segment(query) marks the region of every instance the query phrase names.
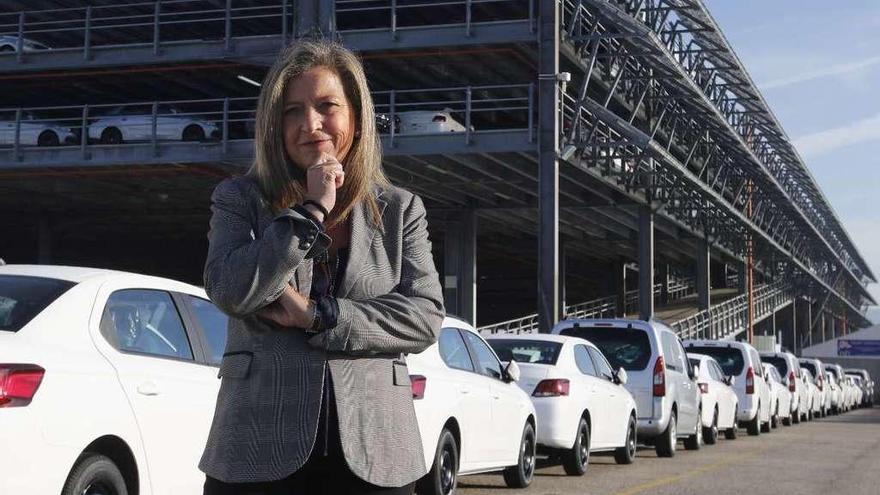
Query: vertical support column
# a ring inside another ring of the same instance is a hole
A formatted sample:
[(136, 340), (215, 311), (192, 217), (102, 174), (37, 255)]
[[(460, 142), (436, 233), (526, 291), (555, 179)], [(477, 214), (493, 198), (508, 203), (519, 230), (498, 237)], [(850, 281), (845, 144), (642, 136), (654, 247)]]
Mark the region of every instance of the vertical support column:
[(626, 277), (626, 264), (622, 261), (618, 261), (613, 264), (612, 273), (613, 292), (616, 297), (616, 312), (615, 316), (622, 317), (626, 315), (626, 294), (627, 290)]
[(747, 277), (746, 270), (747, 272), (747, 267), (746, 263), (742, 262), (738, 265), (737, 279), (737, 283), (738, 293), (742, 294), (746, 293), (747, 289)]
[(560, 303), (559, 310), (559, 314), (558, 318), (561, 319), (565, 317), (567, 300), (566, 293), (566, 278), (567, 270), (566, 251), (566, 247), (564, 243), (560, 241), (559, 248), (559, 263), (558, 261), (559, 270), (558, 281), (559, 285), (558, 290)]
[(475, 210), (469, 209), (462, 212), (460, 219), (455, 222), (449, 222), (444, 239), (444, 298), (447, 311), (451, 314), (459, 316), (473, 325), (476, 325), (476, 215)]
[(660, 304), (665, 305), (669, 303), (669, 264), (665, 262), (659, 264), (659, 277), (661, 286), (660, 297)]
[(790, 333), (791, 337), (789, 350), (799, 356), (799, 334), (797, 325), (798, 321), (797, 309), (799, 298), (795, 297), (792, 302), (791, 307), (791, 312)]
[(51, 231), (49, 219), (46, 215), (41, 215), (38, 222), (38, 264), (48, 264), (52, 263), (52, 246)]
[(696, 258), (697, 264), (696, 277), (698, 301), (698, 306), (700, 310), (708, 310), (710, 307), (710, 293), (711, 287), (709, 245), (708, 240), (703, 236), (697, 243), (697, 254)]
[(639, 242), (638, 246), (639, 268), (639, 320), (650, 320), (654, 315), (653, 284), (653, 267), (654, 261), (653, 212), (649, 205), (640, 205), (639, 210)]
[(538, 298), (539, 332), (549, 333), (556, 321), (560, 312), (558, 273), (559, 266), (558, 225), (558, 206), (559, 180), (558, 176), (559, 126), (558, 112), (559, 92), (557, 77), (559, 70), (559, 1), (540, 2), (539, 19), (539, 142), (538, 150), (539, 158), (539, 214), (540, 220), (539, 231)]
[(335, 2), (330, 2), (318, 0), (301, 0), (294, 3), (296, 11), (294, 18), (296, 22), (294, 34), (295, 37), (300, 37), (310, 33), (317, 34), (319, 31), (322, 36), (331, 37), (335, 30)]
[(808, 299), (807, 302), (807, 314), (806, 329), (808, 333), (808, 339), (807, 346), (810, 347), (813, 345), (813, 328), (812, 321), (813, 323), (812, 310), (812, 301)]

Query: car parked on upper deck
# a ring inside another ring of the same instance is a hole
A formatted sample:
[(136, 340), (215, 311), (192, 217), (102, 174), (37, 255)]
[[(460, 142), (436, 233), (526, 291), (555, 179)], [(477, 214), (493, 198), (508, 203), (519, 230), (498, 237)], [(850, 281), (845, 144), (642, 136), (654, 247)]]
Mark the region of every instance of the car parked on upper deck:
[(617, 319), (569, 319), (558, 322), (551, 333), (584, 338), (594, 344), (608, 360), (613, 369), (624, 368), (628, 376), (626, 387), (636, 402), (638, 437), (654, 445), (658, 455), (662, 457), (674, 457), (678, 439), (684, 439), (685, 448), (694, 450), (700, 448), (703, 442), (703, 430), (701, 426), (701, 402), (693, 367), (687, 359), (679, 338), (668, 326), (656, 321)]
[[(153, 136), (153, 122), (152, 105), (122, 105), (111, 109), (102, 115), (97, 116), (88, 126), (89, 140), (103, 144), (121, 144), (125, 142), (142, 142), (151, 140)], [(203, 141), (209, 139), (218, 139), (221, 135), (221, 130), (217, 123), (202, 115), (186, 112), (174, 105), (166, 104), (158, 104), (156, 108), (155, 127), (156, 139), (164, 141)]]
[[(24, 146), (57, 146), (63, 144), (73, 144), (79, 141), (76, 134), (67, 126), (60, 122), (42, 117), (32, 110), (22, 110), (20, 116), (20, 120), (18, 124), (18, 144)], [(16, 113), (12, 111), (2, 111), (0, 115), (0, 146), (9, 146), (14, 145), (16, 137)]]

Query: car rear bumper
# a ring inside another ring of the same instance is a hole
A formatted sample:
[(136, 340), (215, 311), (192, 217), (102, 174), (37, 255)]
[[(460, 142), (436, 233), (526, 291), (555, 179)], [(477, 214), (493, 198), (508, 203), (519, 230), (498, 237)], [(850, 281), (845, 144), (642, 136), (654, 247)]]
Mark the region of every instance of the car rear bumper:
[(56, 494), (61, 492), (68, 473), (79, 453), (72, 448), (47, 444), (39, 425), (33, 414), (27, 414), (27, 407), (0, 409), (0, 436), (3, 440), (4, 447), (0, 449), (0, 468), (3, 472), (0, 476), (0, 494)]
[(574, 444), (575, 438), (580, 416), (570, 411), (559, 402), (564, 397), (554, 397), (552, 398), (539, 398), (532, 401), (534, 405), (539, 426), (537, 440), (538, 445), (558, 449), (570, 449)]
[(653, 411), (661, 412), (659, 415), (644, 417), (639, 417), (637, 421), (638, 438), (652, 438), (658, 436), (666, 430), (671, 416), (671, 404), (667, 407), (667, 402), (664, 398), (654, 397)]
[(754, 396), (746, 396), (745, 398), (740, 400), (737, 411), (736, 417), (738, 421), (749, 421), (753, 419), (758, 412), (757, 407), (757, 401)]

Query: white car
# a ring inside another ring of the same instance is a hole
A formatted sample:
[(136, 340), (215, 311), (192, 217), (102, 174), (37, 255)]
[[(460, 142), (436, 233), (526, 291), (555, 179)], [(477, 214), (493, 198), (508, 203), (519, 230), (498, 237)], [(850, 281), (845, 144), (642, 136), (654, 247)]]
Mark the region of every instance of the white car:
[(807, 390), (808, 398), (802, 413), (802, 419), (809, 421), (811, 421), (819, 415), (816, 412), (820, 407), (821, 398), (819, 393), (818, 388), (815, 384), (816, 382), (812, 374), (808, 369), (802, 369), (803, 378), (803, 382)]
[(16, 445), (16, 449), (0, 448), (0, 494), (38, 494), (129, 493), (150, 494), (201, 493), (205, 477), (196, 467), (207, 438), (219, 386), (217, 373), (226, 337), (226, 317), (208, 301), (203, 289), (169, 279), (98, 269), (56, 266), (0, 265), (0, 364), (0, 402), (0, 435), (5, 445)]
[[(78, 138), (69, 127), (65, 127), (62, 123), (41, 118), (32, 111), (24, 110), (21, 114), (19, 126), (19, 144), (25, 146), (57, 146), (61, 144), (71, 144), (78, 142)], [(0, 145), (9, 146), (15, 144), (16, 121), (14, 112), (3, 111), (0, 115)]]
[(799, 422), (799, 414), (806, 411), (806, 406), (801, 405), (803, 397), (806, 397), (806, 391), (798, 377), (801, 376), (801, 365), (798, 359), (792, 354), (788, 352), (759, 352), (762, 363), (773, 365), (782, 379), (781, 381), (788, 389), (791, 394), (791, 402), (790, 406), (791, 410), (784, 414), (780, 411), (779, 417), (784, 419), (788, 417), (790, 422), (793, 417), (795, 422)]
[[(97, 117), (88, 127), (89, 140), (103, 144), (118, 144), (134, 141), (148, 141), (152, 139), (153, 131), (153, 117), (150, 105), (124, 105), (113, 108), (107, 113)], [(221, 129), (216, 123), (202, 116), (183, 111), (178, 107), (167, 104), (158, 104), (156, 115), (156, 139), (164, 141), (203, 141), (207, 139), (218, 139), (221, 135)]]
[(791, 406), (792, 401), (796, 394), (792, 393), (790, 387), (779, 373), (777, 368), (773, 365), (768, 363), (764, 363), (765, 378), (770, 386), (772, 408), (771, 427), (776, 428), (780, 422), (787, 427), (792, 425), (792, 414), (797, 414), (797, 408)]
[(502, 361), (517, 361), (521, 375), (518, 385), (531, 396), (541, 428), (537, 440), (542, 451), (562, 458), (565, 472), (570, 475), (581, 475), (586, 472), (591, 452), (612, 451), (618, 464), (629, 464), (633, 462), (636, 450), (636, 403), (624, 386), (627, 380), (627, 372), (621, 367), (615, 372), (597, 347), (582, 338), (543, 334), (494, 336), (486, 339)]
[(610, 362), (612, 369), (623, 368), (629, 377), (625, 386), (636, 401), (638, 437), (653, 444), (659, 457), (671, 457), (675, 455), (678, 440), (683, 438), (685, 447), (690, 450), (699, 449), (703, 442), (703, 430), (701, 426), (700, 393), (696, 384), (694, 370), (687, 358), (679, 338), (668, 326), (656, 321), (617, 319), (566, 319), (554, 325), (552, 333), (583, 338), (594, 344)]
[[(0, 55), (7, 53), (15, 53), (18, 51), (19, 37), (10, 35), (0, 35)], [(36, 41), (25, 38), (21, 38), (22, 52), (24, 53), (45, 50), (50, 50), (51, 48), (44, 44)]]
[(836, 404), (836, 400), (832, 396), (832, 390), (824, 368), (824, 364), (819, 360), (815, 358), (800, 358), (799, 363), (802, 368), (806, 368), (810, 372), (814, 379), (814, 383), (818, 390), (820, 406), (820, 416), (823, 417), (832, 412), (832, 405)]
[(841, 411), (841, 398), (842, 392), (840, 387), (837, 383), (833, 374), (829, 371), (824, 371), (826, 378), (825, 382), (827, 391), (826, 392), (826, 404), (828, 412), (835, 415), (839, 414)]
[(849, 410), (848, 397), (848, 392), (844, 377), (846, 376), (841, 365), (833, 363), (825, 363), (823, 364), (825, 371), (830, 372), (838, 388), (839, 388), (837, 413), (846, 412)]
[(454, 492), (459, 475), (503, 470), (505, 482), (512, 487), (526, 487), (531, 481), (535, 467), (536, 438), (540, 431), (534, 407), (530, 398), (517, 384), (519, 369), (515, 361), (504, 367), (493, 350), (469, 323), (450, 317), (445, 317), (438, 341), (420, 353), (407, 356), (407, 363), (412, 382), (415, 409), (429, 473), (418, 484), (419, 494), (449, 494)]
[(735, 377), (734, 389), (738, 397), (739, 410), (737, 416), (738, 422), (745, 423), (749, 435), (760, 435), (761, 431), (769, 431), (769, 426), (771, 422), (770, 391), (763, 374), (762, 362), (756, 349), (749, 344), (744, 342), (707, 340), (687, 340), (685, 345), (689, 352), (705, 354), (713, 357), (720, 365), (725, 375)]
[(736, 418), (738, 397), (731, 386), (735, 381), (735, 377), (726, 377), (715, 359), (706, 355), (694, 353), (687, 353), (688, 358), (696, 370), (698, 386), (701, 392), (703, 437), (707, 444), (716, 444), (719, 432), (723, 430), (727, 439), (735, 439), (737, 435), (737, 423)]
[[(440, 111), (407, 111), (395, 113), (395, 132), (399, 128), (401, 134), (432, 134), (456, 132), (465, 132), (467, 128), (452, 116), (453, 110), (446, 108)], [(471, 131), (475, 130), (471, 125)]]

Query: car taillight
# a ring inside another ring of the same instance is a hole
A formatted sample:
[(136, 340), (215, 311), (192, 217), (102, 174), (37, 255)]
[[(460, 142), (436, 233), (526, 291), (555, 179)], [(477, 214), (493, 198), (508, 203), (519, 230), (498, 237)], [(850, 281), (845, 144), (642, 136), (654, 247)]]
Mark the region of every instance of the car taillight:
[(25, 406), (30, 403), (40, 384), (44, 375), (45, 371), (42, 367), (30, 364), (0, 364), (0, 407), (10, 407)]
[(819, 391), (822, 391), (823, 389), (823, 383), (824, 381), (822, 377), (820, 376), (819, 375), (817, 382), (817, 386)]
[(754, 383), (755, 377), (753, 368), (751, 366), (747, 369), (746, 378), (746, 395), (750, 395), (754, 394)]
[(703, 394), (707, 394), (709, 391), (709, 387), (708, 383), (698, 383), (699, 388), (701, 393)]
[(435, 115), (432, 120), (432, 122), (446, 122), (446, 117), (442, 115)]
[(653, 397), (662, 397), (666, 395), (665, 378), (665, 364), (662, 356), (659, 356), (655, 362), (653, 374)]
[(568, 379), (546, 379), (548, 380), (543, 380), (538, 384), (533, 393), (533, 396), (538, 397), (569, 396), (570, 383)]
[(795, 392), (796, 388), (796, 382), (795, 375), (793, 371), (790, 371), (789, 376), (789, 387), (788, 387), (790, 392)]
[(427, 380), (425, 376), (419, 375), (410, 375), (412, 394), (414, 400), (421, 399), (424, 397), (426, 385)]

